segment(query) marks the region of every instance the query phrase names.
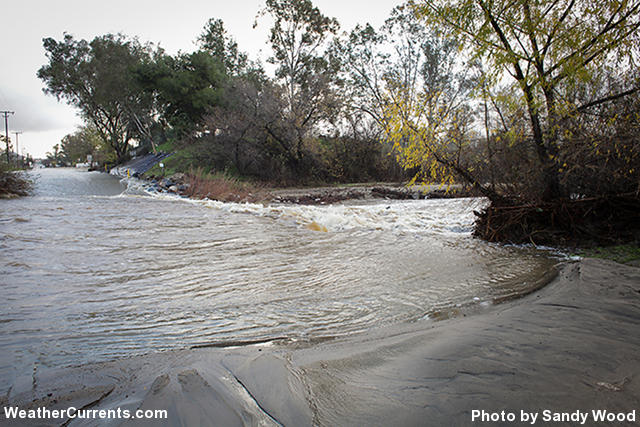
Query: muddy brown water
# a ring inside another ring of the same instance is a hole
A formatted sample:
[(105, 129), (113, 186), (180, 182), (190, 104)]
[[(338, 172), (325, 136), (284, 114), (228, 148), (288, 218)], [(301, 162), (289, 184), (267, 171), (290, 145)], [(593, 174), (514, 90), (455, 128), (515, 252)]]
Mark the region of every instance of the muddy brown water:
[(302, 342), (346, 335), (386, 325), (405, 322), (430, 321), (444, 313), (457, 313), (482, 308), (498, 298), (527, 290), (557, 262), (547, 251), (487, 244), (471, 237), (473, 213), (484, 201), (477, 199), (394, 201), (385, 200), (357, 201), (331, 206), (258, 205), (195, 201), (146, 193), (144, 182), (124, 181), (106, 174), (65, 169), (44, 169), (31, 173), (36, 179), (35, 195), (26, 198), (0, 201), (0, 288), (4, 299), (0, 307), (0, 384), (5, 391), (18, 376), (31, 375), (34, 369), (80, 364), (157, 351), (203, 345), (219, 345), (284, 338)]

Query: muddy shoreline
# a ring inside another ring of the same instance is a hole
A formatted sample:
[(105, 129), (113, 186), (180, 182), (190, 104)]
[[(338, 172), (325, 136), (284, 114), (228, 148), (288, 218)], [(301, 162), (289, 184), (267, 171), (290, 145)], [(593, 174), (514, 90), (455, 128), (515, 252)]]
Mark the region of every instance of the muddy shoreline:
[[(338, 185), (310, 187), (266, 187), (227, 193), (220, 195), (205, 195), (214, 200), (240, 202), (267, 203), (299, 204), (306, 205), (326, 205), (353, 200), (405, 200), (482, 197), (476, 190), (459, 185), (453, 185), (449, 187), (434, 184), (430, 185), (408, 185), (401, 183), (369, 183), (365, 184)], [(178, 194), (185, 197), (204, 198), (205, 194), (192, 194), (191, 187), (194, 181), (187, 175), (180, 173), (165, 177), (147, 177), (143, 179), (147, 191)], [(128, 176), (117, 175), (123, 179)]]
[(348, 200), (365, 200), (376, 199), (399, 200), (409, 200), (443, 198), (474, 197), (479, 195), (475, 192), (457, 185), (448, 188), (437, 185), (409, 186), (401, 184), (380, 183), (382, 184), (370, 184), (343, 186), (300, 188), (288, 188), (267, 190), (265, 194), (267, 201), (275, 203), (289, 203), (314, 205), (335, 203)]
[[(343, 339), (314, 343), (267, 343), (227, 348), (206, 348), (159, 353), (91, 365), (35, 372), (33, 376), (18, 378), (1, 403), (26, 409), (42, 407), (53, 409), (72, 406), (96, 409), (168, 409), (168, 421), (151, 423), (128, 421), (124, 425), (411, 425), (471, 425), (471, 411), (569, 411), (603, 409), (616, 412), (640, 410), (640, 269), (602, 260), (586, 259), (565, 265), (551, 284), (525, 297), (500, 304), (476, 314), (436, 322), (424, 321), (370, 331)], [(121, 425), (123, 420), (71, 421), (68, 425)], [(7, 425), (31, 425), (27, 422), (10, 421)], [(49, 420), (50, 425), (59, 425), (66, 420)], [(497, 425), (477, 422), (472, 425)]]
[[(313, 205), (330, 204), (348, 200), (375, 199), (390, 199), (401, 200), (435, 198), (480, 197), (480, 193), (472, 188), (458, 184), (449, 186), (435, 185), (407, 185), (403, 183), (384, 183), (344, 184), (304, 187), (272, 187), (256, 188), (248, 194), (241, 190), (238, 194), (225, 194), (221, 201), (244, 201), (268, 203), (289, 203)], [(192, 180), (186, 173), (178, 173), (168, 176), (157, 176), (145, 174), (153, 165), (170, 155), (166, 153), (160, 153), (156, 155), (151, 154), (134, 159), (127, 163), (111, 170), (111, 174), (123, 178), (135, 177), (145, 181), (149, 190), (154, 191), (173, 193), (188, 196), (192, 195), (189, 186), (193, 184)], [(198, 198), (205, 196), (198, 194)]]

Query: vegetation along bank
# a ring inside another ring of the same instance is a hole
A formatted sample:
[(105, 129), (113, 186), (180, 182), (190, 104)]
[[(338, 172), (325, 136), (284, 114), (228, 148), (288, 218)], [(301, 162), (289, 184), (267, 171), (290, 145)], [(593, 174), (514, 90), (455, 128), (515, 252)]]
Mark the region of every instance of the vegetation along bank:
[(639, 53), (640, 2), (603, 1), (597, 5), (569, 0), (551, 2), (415, 1), (395, 8), (379, 29), (365, 23), (341, 31), (338, 21), (325, 15), (308, 0), (267, 0), (258, 15), (257, 25), (272, 25), (268, 41), (273, 76), (241, 50), (219, 19), (210, 19), (200, 34), (196, 51), (171, 55), (152, 44), (120, 34), (106, 34), (87, 42), (66, 34), (62, 40), (43, 39), (48, 61), (38, 72), (47, 92), (79, 109), (86, 124), (56, 146), (48, 161), (57, 165), (85, 161), (87, 153), (103, 168), (123, 163), (134, 154), (162, 151), (175, 153), (166, 162), (165, 173), (197, 171), (197, 178), (225, 176), (230, 186), (294, 186), (362, 182), (397, 182), (469, 185), (492, 202), (479, 214), (475, 234), (490, 241), (574, 244), (637, 242), (640, 235), (640, 136)]

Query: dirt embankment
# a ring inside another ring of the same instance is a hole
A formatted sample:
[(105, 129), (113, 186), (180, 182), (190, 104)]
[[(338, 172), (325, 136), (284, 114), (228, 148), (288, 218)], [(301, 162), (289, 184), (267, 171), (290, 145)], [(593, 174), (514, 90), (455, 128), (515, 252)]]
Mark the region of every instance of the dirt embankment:
[(457, 185), (448, 189), (436, 185), (416, 186), (408, 186), (401, 184), (387, 184), (381, 183), (376, 184), (307, 188), (266, 190), (265, 195), (268, 200), (272, 202), (306, 204), (329, 204), (347, 200), (376, 199), (410, 200), (415, 199), (468, 197), (478, 195)]

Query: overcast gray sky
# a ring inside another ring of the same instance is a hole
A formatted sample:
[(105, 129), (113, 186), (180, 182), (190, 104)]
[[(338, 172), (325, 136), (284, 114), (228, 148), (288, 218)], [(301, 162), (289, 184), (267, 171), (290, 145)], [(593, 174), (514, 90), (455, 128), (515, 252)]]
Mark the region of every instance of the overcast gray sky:
[[(36, 77), (36, 72), (46, 61), (42, 41), (46, 36), (61, 40), (65, 31), (80, 39), (92, 40), (97, 35), (121, 32), (130, 36), (138, 36), (141, 42), (155, 42), (172, 54), (180, 51), (189, 52), (195, 49), (195, 41), (208, 19), (213, 17), (223, 19), (228, 32), (238, 41), (239, 47), (255, 59), (260, 58), (264, 61), (271, 54), (266, 44), (269, 22), (260, 19), (258, 29), (251, 29), (257, 12), (263, 5), (265, 0), (180, 0), (176, 1), (152, 0), (110, 0), (106, 1), (76, 0), (50, 1), (21, 0), (4, 3), (1, 8), (0, 25), (0, 110), (16, 111), (9, 119), (10, 137), (14, 140), (13, 131), (22, 131), (19, 140), (20, 153), (24, 151), (40, 158), (65, 135), (72, 132), (81, 123), (74, 108), (42, 92), (43, 83)], [(392, 8), (402, 3), (402, 0), (315, 0), (314, 4), (326, 15), (338, 18), (342, 30), (349, 30), (359, 23), (369, 22), (377, 28), (387, 18)], [(0, 119), (0, 133), (5, 134), (4, 121)]]

